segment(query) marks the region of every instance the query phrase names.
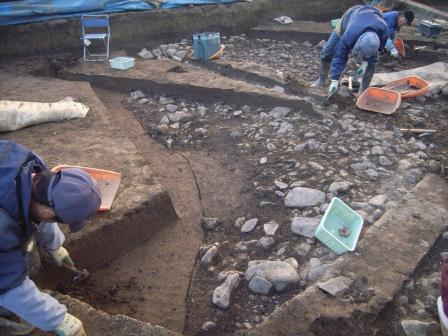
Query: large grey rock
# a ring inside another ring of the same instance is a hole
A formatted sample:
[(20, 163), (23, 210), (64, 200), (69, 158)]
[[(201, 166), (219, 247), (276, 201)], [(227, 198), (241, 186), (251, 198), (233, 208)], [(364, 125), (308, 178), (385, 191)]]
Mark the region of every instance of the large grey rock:
[(279, 291), (285, 290), (288, 286), (297, 284), (299, 281), (299, 276), (296, 270), (290, 263), (281, 261), (273, 261), (263, 260), (261, 261), (255, 261), (249, 262), (249, 266), (245, 273), (246, 280), (250, 282), (254, 276), (258, 276), (272, 283), (276, 290)]
[(314, 206), (318, 205), (325, 202), (325, 193), (319, 190), (301, 187), (297, 187), (289, 191), (285, 199), (285, 207), (295, 207), (302, 208)]
[(291, 111), (291, 109), (286, 107), (276, 107), (270, 111), (269, 116), (270, 116), (276, 119), (279, 118), (286, 117)]
[(273, 286), (273, 284), (269, 281), (263, 278), (258, 276), (255, 276), (250, 280), (249, 285), (249, 289), (253, 292), (258, 294), (267, 295), (272, 290)]
[(251, 219), (245, 222), (242, 227), (241, 230), (242, 233), (248, 233), (254, 230), (258, 222), (258, 219), (256, 218), (252, 219)]
[(240, 283), (242, 277), (242, 273), (233, 273), (228, 276), (223, 284), (219, 286), (214, 290), (212, 299), (214, 304), (219, 307), (223, 309), (227, 309), (230, 304), (230, 300), (232, 292)]
[(340, 296), (344, 294), (349, 290), (349, 286), (354, 282), (350, 279), (342, 276), (339, 277), (333, 278), (325, 282), (321, 282), (317, 284), (317, 287), (326, 292), (332, 296), (336, 297)]
[(313, 238), (318, 225), (319, 225), (320, 221), (320, 217), (311, 218), (303, 217), (294, 217), (292, 220), (291, 229), (293, 233), (299, 235), (304, 236), (308, 238)]
[(420, 321), (416, 320), (402, 320), (401, 324), (403, 329), (403, 330), (407, 336), (424, 336), (429, 335), (433, 332), (436, 327), (437, 329), (437, 323), (434, 322), (430, 323)]

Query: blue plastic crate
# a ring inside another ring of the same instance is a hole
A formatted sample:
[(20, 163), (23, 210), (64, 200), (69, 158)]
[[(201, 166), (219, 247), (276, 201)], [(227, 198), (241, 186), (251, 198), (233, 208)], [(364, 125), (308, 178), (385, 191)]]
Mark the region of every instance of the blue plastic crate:
[[(334, 252), (340, 254), (350, 251), (354, 251), (356, 247), (363, 225), (363, 218), (338, 198), (334, 197), (331, 202), (324, 215), (315, 233), (315, 237), (319, 240)], [(347, 228), (352, 232), (346, 237), (344, 237), (339, 234), (339, 230), (343, 227)]]
[(436, 23), (426, 20), (420, 20), (418, 28), (419, 30), (422, 35), (430, 37), (434, 37), (438, 36), (441, 32), (442, 30), (442, 26)]
[(195, 59), (207, 60), (220, 49), (220, 34), (215, 32), (205, 33), (197, 34), (193, 35), (193, 47), (194, 51)]

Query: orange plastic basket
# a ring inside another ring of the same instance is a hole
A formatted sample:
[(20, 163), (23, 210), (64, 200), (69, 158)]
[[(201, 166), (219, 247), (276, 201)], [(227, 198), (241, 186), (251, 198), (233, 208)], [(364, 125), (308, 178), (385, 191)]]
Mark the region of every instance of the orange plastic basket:
[(389, 83), (382, 87), (385, 89), (396, 91), (400, 93), (403, 98), (409, 98), (426, 95), (428, 93), (429, 83), (417, 76), (409, 76)]
[(102, 197), (102, 202), (100, 206), (99, 211), (105, 211), (110, 210), (111, 207), (121, 182), (121, 173), (105, 170), (87, 167), (64, 165), (58, 165), (51, 170), (55, 172), (68, 168), (79, 168), (85, 170), (92, 178), (96, 180), (101, 191)]
[(397, 50), (402, 57), (405, 57), (406, 55), (405, 47), (404, 42), (401, 38), (396, 38), (395, 42), (395, 46)]
[(361, 109), (374, 112), (385, 114), (391, 114), (395, 112), (400, 105), (401, 101), (401, 95), (400, 93), (382, 88), (370, 87), (362, 93), (360, 97), (357, 99), (356, 106)]

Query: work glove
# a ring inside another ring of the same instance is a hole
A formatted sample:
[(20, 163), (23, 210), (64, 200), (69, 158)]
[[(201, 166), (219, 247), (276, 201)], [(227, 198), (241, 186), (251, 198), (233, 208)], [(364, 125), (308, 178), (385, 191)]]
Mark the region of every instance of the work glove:
[(391, 56), (395, 58), (400, 58), (400, 55), (396, 48), (392, 48), (391, 50), (390, 48), (390, 52), (389, 50)]
[(84, 330), (82, 322), (79, 319), (72, 315), (66, 312), (63, 322), (57, 327), (55, 331), (58, 336), (87, 336), (87, 335)]
[(55, 250), (48, 251), (48, 254), (51, 260), (56, 266), (61, 267), (65, 264), (66, 265), (70, 268), (74, 267), (74, 263), (70, 256), (68, 252), (65, 248), (61, 246), (61, 247)]
[(338, 89), (339, 83), (339, 81), (337, 80), (332, 80), (330, 85), (329, 88), (327, 99), (328, 97), (328, 99), (335, 95)]
[(357, 68), (353, 77), (353, 80), (356, 81), (357, 81), (364, 76), (365, 73), (368, 66), (368, 65), (367, 61), (363, 61), (359, 67)]

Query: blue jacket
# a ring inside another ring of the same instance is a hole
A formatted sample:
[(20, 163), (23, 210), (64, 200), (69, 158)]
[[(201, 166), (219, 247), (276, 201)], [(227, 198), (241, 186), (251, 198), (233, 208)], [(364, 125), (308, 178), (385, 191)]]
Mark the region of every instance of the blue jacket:
[[(344, 16), (342, 24), (342, 34), (335, 48), (331, 66), (331, 77), (335, 80), (339, 80), (341, 75), (344, 70), (348, 60), (349, 54), (355, 45), (359, 37), (364, 33), (369, 31), (374, 32), (377, 34), (380, 40), (380, 50), (384, 49), (387, 40), (389, 36), (389, 29), (382, 15), (381, 11), (371, 6), (365, 6), (359, 5), (351, 8)], [(377, 57), (374, 57), (367, 60), (370, 66), (377, 63)]]
[(392, 11), (383, 14), (383, 17), (389, 29), (389, 38), (393, 41), (394, 41), (397, 33), (399, 31), (398, 26), (398, 16), (401, 14), (397, 11)]
[(0, 294), (21, 284), (27, 274), (27, 266), (22, 246), (35, 230), (29, 216), (29, 210), (31, 197), (32, 183), (31, 185), (32, 172), (37, 172), (48, 169), (43, 161), (30, 150), (12, 141), (0, 140)]

